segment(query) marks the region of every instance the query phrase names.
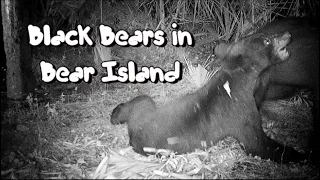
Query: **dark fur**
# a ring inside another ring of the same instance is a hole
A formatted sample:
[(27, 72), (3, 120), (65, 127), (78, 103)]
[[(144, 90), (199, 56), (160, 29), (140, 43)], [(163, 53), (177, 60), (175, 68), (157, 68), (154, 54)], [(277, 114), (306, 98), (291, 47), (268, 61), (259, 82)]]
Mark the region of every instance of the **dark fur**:
[[(171, 149), (179, 153), (183, 153), (192, 151), (196, 148), (202, 148), (201, 141), (205, 141), (208, 146), (228, 136), (232, 136), (238, 140), (244, 145), (246, 152), (265, 158), (269, 158), (278, 161), (297, 161), (305, 157), (290, 147), (285, 147), (267, 137), (262, 129), (260, 116), (253, 95), (255, 88), (255, 82), (260, 72), (266, 67), (281, 61), (278, 56), (277, 51), (275, 51), (273, 38), (259, 34), (255, 35), (245, 38), (229, 46), (227, 55), (224, 58), (222, 67), (218, 73), (204, 86), (195, 92), (173, 101), (151, 113), (147, 113), (140, 118), (140, 122), (128, 122), (128, 130), (130, 139), (130, 143), (137, 152), (141, 154), (146, 154), (142, 147), (149, 147)], [(231, 90), (231, 98), (223, 86), (228, 82)], [(264, 43), (271, 39), (272, 43), (268, 45)], [(288, 36), (281, 36), (282, 39)]]
[(129, 121), (139, 121), (139, 118), (143, 115), (141, 114), (152, 112), (156, 107), (155, 103), (151, 97), (146, 95), (142, 95), (136, 97), (125, 103), (120, 104), (112, 111), (110, 120), (113, 125), (117, 124), (121, 124), (125, 123)]
[(313, 161), (320, 163), (318, 142), (319, 132), (319, 28), (306, 19), (302, 18), (293, 18), (289, 19), (286, 19), (275, 21), (266, 25), (258, 31), (271, 34), (289, 31), (292, 35), (292, 41), (288, 46), (288, 50), (291, 54), (290, 58), (286, 61), (270, 68), (260, 75), (259, 88), (255, 96), (258, 107), (260, 107), (261, 103), (266, 100), (278, 99), (287, 97), (293, 94), (298, 87), (306, 87), (313, 91), (315, 97), (313, 100), (313, 109), (314, 129), (313, 134), (310, 135), (309, 140), (309, 149), (313, 150)]
[[(306, 87), (313, 91), (315, 97), (313, 100), (313, 107), (314, 131), (309, 140), (309, 149), (313, 150), (316, 161), (320, 161), (319, 154), (318, 142), (319, 132), (319, 28), (309, 20), (304, 18), (292, 18), (288, 19), (283, 19), (272, 22), (258, 30), (258, 33), (272, 34), (277, 33), (281, 33), (288, 30), (292, 35), (292, 41), (288, 46), (288, 50), (291, 54), (288, 60), (266, 69), (260, 74), (256, 90), (254, 95), (258, 109), (259, 109), (263, 101), (270, 100), (274, 100), (287, 98), (293, 96), (297, 90), (302, 87)], [(224, 55), (226, 51), (227, 45), (222, 45), (215, 49), (215, 53), (219, 56)]]
[[(260, 107), (261, 103), (266, 100), (282, 99), (294, 95), (298, 87), (308, 87), (315, 90), (317, 96), (319, 89), (319, 29), (307, 19), (301, 18), (292, 18), (286, 19), (278, 20), (268, 24), (257, 31), (258, 33), (271, 34), (284, 33), (282, 32), (289, 31), (292, 35), (292, 41), (287, 48), (291, 55), (288, 60), (271, 67), (263, 71), (259, 77), (260, 79), (260, 91), (255, 96), (257, 106)], [(228, 45), (222, 44), (215, 48), (215, 53), (218, 57), (223, 58), (227, 51)]]
[(288, 46), (288, 50), (291, 54), (290, 58), (286, 61), (269, 68), (268, 71), (263, 72), (260, 76), (261, 81), (270, 82), (261, 84), (265, 86), (266, 92), (260, 95), (256, 95), (257, 104), (259, 107), (264, 100), (268, 100), (284, 98), (294, 94), (297, 87), (308, 87), (315, 91), (317, 95), (319, 91), (319, 30), (306, 19), (297, 18), (278, 20), (268, 24), (257, 31), (259, 32), (267, 34), (281, 33), (288, 30), (292, 35), (292, 42)]

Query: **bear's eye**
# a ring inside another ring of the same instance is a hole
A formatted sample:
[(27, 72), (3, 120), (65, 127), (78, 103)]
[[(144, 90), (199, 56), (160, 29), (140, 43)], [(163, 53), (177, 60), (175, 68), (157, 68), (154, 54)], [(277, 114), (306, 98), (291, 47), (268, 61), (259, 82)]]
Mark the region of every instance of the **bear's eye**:
[(267, 45), (271, 44), (271, 43), (270, 39), (266, 38), (265, 40), (264, 38), (264, 44)]

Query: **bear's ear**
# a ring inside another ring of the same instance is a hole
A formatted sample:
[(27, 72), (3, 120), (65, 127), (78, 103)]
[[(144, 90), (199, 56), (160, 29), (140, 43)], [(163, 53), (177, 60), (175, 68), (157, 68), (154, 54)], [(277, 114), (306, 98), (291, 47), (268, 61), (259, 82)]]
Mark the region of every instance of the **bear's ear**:
[(221, 43), (217, 45), (214, 50), (214, 55), (218, 56), (219, 58), (223, 59), (227, 52), (229, 45), (228, 45), (224, 43)]

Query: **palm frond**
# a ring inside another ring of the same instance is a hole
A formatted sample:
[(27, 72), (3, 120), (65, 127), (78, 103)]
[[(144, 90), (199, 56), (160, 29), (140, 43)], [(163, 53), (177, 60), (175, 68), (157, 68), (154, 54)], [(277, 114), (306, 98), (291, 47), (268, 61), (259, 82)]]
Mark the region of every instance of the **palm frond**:
[[(187, 67), (188, 70), (185, 75), (188, 80), (193, 84), (194, 84), (198, 87), (201, 87), (209, 81), (215, 74), (220, 68), (213, 70), (208, 71), (206, 68), (207, 67), (209, 63), (203, 65), (199, 64), (198, 63), (196, 67), (191, 64), (191, 62), (184, 57)], [(208, 59), (204, 62), (208, 62), (209, 57)]]

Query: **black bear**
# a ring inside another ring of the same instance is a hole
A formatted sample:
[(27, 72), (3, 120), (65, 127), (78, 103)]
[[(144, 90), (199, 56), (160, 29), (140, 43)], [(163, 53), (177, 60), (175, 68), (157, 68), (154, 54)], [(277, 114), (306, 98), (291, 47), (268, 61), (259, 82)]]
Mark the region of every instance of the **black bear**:
[(292, 18), (288, 19), (281, 19), (268, 24), (262, 28), (258, 30), (258, 32), (267, 34), (280, 33), (288, 30), (292, 35), (292, 42), (287, 46), (288, 50), (291, 54), (290, 58), (286, 61), (278, 64), (269, 68), (259, 76), (260, 80), (255, 96), (258, 109), (264, 100), (280, 99), (292, 95), (295, 91), (297, 87), (306, 87), (310, 89), (314, 92), (313, 107), (314, 130), (309, 139), (309, 149), (313, 150), (313, 161), (320, 161), (319, 154), (318, 140), (319, 134), (319, 28), (306, 18)]
[(113, 125), (117, 124), (121, 124), (125, 123), (129, 121), (134, 122), (139, 121), (140, 117), (145, 113), (150, 112), (152, 112), (156, 107), (155, 103), (151, 97), (147, 95), (141, 95), (136, 97), (125, 103), (122, 103), (116, 106), (117, 107), (112, 111), (110, 120)]
[[(288, 50), (291, 54), (290, 58), (286, 61), (273, 66), (260, 75), (261, 81), (268, 79), (269, 83), (265, 94), (256, 95), (257, 106), (260, 106), (262, 101), (266, 100), (283, 98), (292, 95), (296, 87), (308, 87), (315, 91), (315, 95), (318, 95), (319, 89), (319, 29), (306, 19), (302, 18), (292, 18), (288, 19), (282, 19), (270, 23), (258, 30), (258, 33), (273, 34), (288, 31), (292, 34), (292, 42), (287, 46)], [(316, 100), (316, 104), (320, 103)]]
[[(313, 106), (314, 131), (309, 140), (309, 148), (314, 149), (316, 154), (319, 154), (317, 144), (317, 139), (319, 136), (319, 64), (319, 28), (311, 20), (304, 18), (290, 18), (286, 19), (282, 19), (271, 22), (258, 30), (257, 33), (271, 34), (280, 33), (287, 31), (291, 32), (292, 38), (291, 42), (287, 48), (291, 54), (288, 60), (266, 69), (260, 74), (256, 90), (254, 96), (259, 110), (263, 101), (281, 99), (292, 96), (296, 92), (297, 88), (306, 87), (312, 90), (315, 96)], [(225, 54), (227, 45), (220, 45), (215, 50), (215, 54), (221, 57)], [(315, 158), (319, 160), (319, 156)]]
[(208, 83), (196, 91), (181, 98), (175, 100), (151, 112), (144, 113), (139, 121), (132, 123), (128, 120), (128, 131), (130, 139), (130, 144), (136, 152), (145, 155), (144, 147), (150, 147), (160, 149), (170, 149), (179, 153), (191, 152), (196, 148), (204, 148), (204, 145), (211, 145), (228, 136), (234, 137), (244, 145), (246, 152), (265, 158), (269, 158), (278, 161), (296, 161), (304, 159), (304, 155), (299, 153), (292, 148), (284, 146), (267, 137), (262, 129), (261, 118), (254, 99), (255, 83), (261, 71), (265, 68), (288, 58), (289, 54), (284, 47), (290, 42), (290, 33), (286, 33), (279, 35), (272, 35), (256, 34), (245, 38), (233, 44), (228, 47), (228, 52), (224, 58), (222, 67)]
[[(258, 30), (257, 33), (272, 34), (282, 33), (288, 31), (292, 34), (292, 41), (287, 47), (291, 55), (288, 60), (271, 67), (261, 73), (260, 78), (260, 89), (265, 91), (264, 92), (258, 91), (255, 96), (258, 108), (263, 101), (283, 98), (292, 96), (298, 87), (309, 87), (315, 91), (317, 96), (319, 89), (319, 29), (315, 26), (308, 19), (302, 18), (290, 18), (286, 19), (282, 19), (271, 22)], [(227, 50), (227, 45), (223, 44), (216, 47), (215, 54), (220, 57), (223, 57)]]

